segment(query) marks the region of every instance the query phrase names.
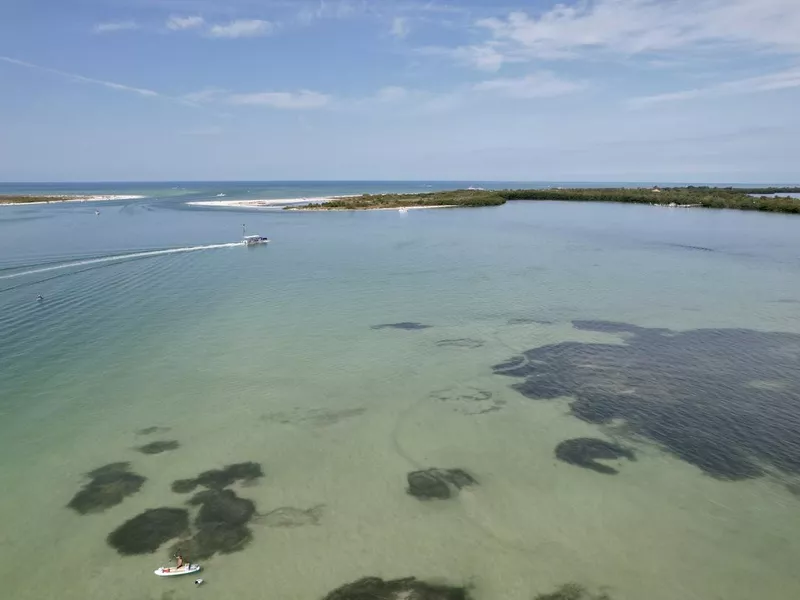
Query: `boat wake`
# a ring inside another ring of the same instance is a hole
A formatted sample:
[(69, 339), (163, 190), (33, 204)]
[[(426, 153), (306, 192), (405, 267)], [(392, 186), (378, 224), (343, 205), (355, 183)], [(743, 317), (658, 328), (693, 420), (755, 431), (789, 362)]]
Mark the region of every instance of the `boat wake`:
[(118, 255), (114, 255), (69, 262), (5, 274), (0, 274), (0, 280), (4, 280), (31, 275), (49, 272), (57, 270), (80, 267), (97, 264), (122, 261), (166, 255), (207, 250), (237, 247), (244, 245), (243, 241), (232, 243), (216, 244), (197, 246), (192, 246), (140, 252)]

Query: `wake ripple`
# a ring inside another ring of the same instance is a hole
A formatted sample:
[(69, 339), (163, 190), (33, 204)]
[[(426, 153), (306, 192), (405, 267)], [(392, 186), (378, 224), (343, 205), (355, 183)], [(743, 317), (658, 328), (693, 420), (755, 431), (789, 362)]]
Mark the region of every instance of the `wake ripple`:
[(228, 248), (242, 246), (244, 242), (235, 242), (233, 243), (203, 245), (133, 253), (120, 255), (115, 255), (71, 262), (21, 271), (8, 274), (0, 274), (0, 280), (15, 278), (30, 275), (48, 272), (56, 270), (85, 266), (116, 261), (120, 261), (165, 255), (192, 252), (206, 250)]

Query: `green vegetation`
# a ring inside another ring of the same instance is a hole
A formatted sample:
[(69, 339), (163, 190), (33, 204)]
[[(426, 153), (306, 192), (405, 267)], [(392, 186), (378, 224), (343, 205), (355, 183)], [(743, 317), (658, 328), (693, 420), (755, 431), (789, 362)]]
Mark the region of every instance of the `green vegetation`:
[(302, 210), (355, 210), (425, 206), (479, 207), (501, 205), (509, 201), (543, 201), (606, 202), (748, 210), (800, 214), (800, 199), (788, 197), (754, 197), (750, 194), (765, 194), (798, 193), (800, 188), (791, 187), (741, 188), (719, 188), (700, 186), (649, 188), (563, 188), (500, 190), (456, 190), (415, 194), (403, 194), (365, 195), (347, 198), (341, 198), (322, 204), (310, 204), (296, 208)]
[(0, 195), (0, 204), (19, 204), (39, 202), (60, 202), (72, 199), (76, 199), (79, 197), (65, 196), (39, 196), (17, 195)]
[[(788, 186), (786, 187), (766, 187), (744, 188), (733, 188), (738, 191), (742, 193), (762, 195), (760, 194), (773, 194), (800, 193), (800, 186)], [(728, 189), (733, 189), (731, 188), (725, 188)]]
[(453, 190), (418, 194), (383, 194), (375, 195), (369, 194), (353, 197), (340, 198), (321, 204), (313, 204), (297, 207), (302, 210), (354, 210), (409, 207), (420, 206), (454, 206), (465, 207), (496, 206), (504, 204), (506, 200), (496, 192), (480, 190)]
[[(789, 197), (752, 197), (750, 189), (698, 187), (691, 186), (670, 188), (620, 188), (509, 190), (496, 192), (507, 200), (585, 201), (687, 206), (789, 213), (800, 214), (800, 200)], [(785, 188), (764, 188), (772, 190), (768, 193), (788, 193)]]

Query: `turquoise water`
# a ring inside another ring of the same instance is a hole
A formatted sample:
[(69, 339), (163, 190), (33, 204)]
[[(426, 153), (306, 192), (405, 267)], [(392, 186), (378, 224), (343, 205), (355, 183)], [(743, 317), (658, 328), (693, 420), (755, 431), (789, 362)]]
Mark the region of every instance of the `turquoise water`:
[[(182, 202), (225, 192), (228, 197), (283, 197), (378, 191), (412, 191), (417, 184), (287, 186), (175, 184), (57, 188), (63, 193), (144, 193), (141, 201), (0, 207), (0, 477), (5, 487), (0, 499), (0, 588), (6, 598), (119, 599), (213, 597), (320, 598), (339, 585), (369, 574), (391, 579), (410, 575), (472, 586), (478, 599), (529, 599), (571, 581), (619, 600), (794, 598), (799, 595), (800, 521), (794, 466), (761, 454), (762, 477), (720, 478), (650, 434), (572, 417), (568, 397), (539, 402), (510, 387), (518, 381), (491, 368), (527, 350), (570, 342), (623, 345), (627, 336), (572, 326), (576, 320), (611, 321), (678, 331), (739, 329), (800, 334), (800, 219), (790, 216), (597, 204), (521, 203), (486, 209), (315, 213), (187, 208)], [(151, 571), (169, 559), (168, 543), (152, 554), (121, 556), (105, 542), (108, 533), (147, 508), (186, 506), (187, 497), (171, 492), (170, 482), (243, 460), (261, 463), (265, 476), (255, 485), (234, 484), (237, 495), (253, 500), (262, 516), (280, 507), (322, 507), (318, 522), (277, 528), (265, 517), (251, 522), (252, 541), (239, 551), (202, 560), (207, 587), (195, 589), (190, 580), (155, 578)], [(121, 460), (147, 479), (140, 491), (102, 512), (82, 515), (66, 507), (92, 469)], [(581, 437), (613, 438), (636, 450), (636, 462), (616, 461), (613, 477), (558, 460), (553, 450), (562, 440)], [(795, 407), (798, 360), (775, 374), (765, 353), (793, 357), (800, 349), (794, 338), (769, 339), (752, 349), (753, 389), (770, 388), (781, 403)], [(447, 500), (421, 501), (405, 493), (407, 472), (426, 467), (465, 468), (480, 482)], [(267, 248), (236, 246), (243, 225), (274, 240)], [(149, 456), (134, 449), (153, 440), (176, 440), (180, 448)], [(742, 443), (760, 436), (786, 436), (786, 461), (795, 458), (791, 432), (743, 434)], [(372, 327), (405, 321), (431, 326), (414, 330)], [(46, 563), (48, 577), (30, 577), (29, 565)], [(679, 378), (697, 376), (681, 369), (681, 354), (673, 355)], [(150, 426), (169, 428), (154, 434), (136, 433)], [(737, 416), (743, 410), (721, 394)]]

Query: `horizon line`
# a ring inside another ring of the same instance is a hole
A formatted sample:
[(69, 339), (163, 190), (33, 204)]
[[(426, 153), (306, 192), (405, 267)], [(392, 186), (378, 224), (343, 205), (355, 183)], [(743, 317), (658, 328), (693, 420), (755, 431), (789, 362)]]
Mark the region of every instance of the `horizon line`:
[(269, 184), (284, 183), (469, 183), (555, 183), (576, 184), (595, 183), (612, 184), (617, 183), (651, 185), (712, 186), (741, 186), (752, 185), (781, 187), (792, 186), (800, 186), (800, 182), (777, 182), (773, 181), (768, 183), (751, 181), (728, 182), (718, 181), (714, 182), (710, 181), (673, 181), (656, 179), (642, 180), (539, 179), (535, 180), (511, 179), (352, 179), (267, 179), (263, 180), (253, 179), (175, 179), (153, 180), (101, 180), (67, 180), (13, 181), (0, 180), (0, 186), (9, 185), (101, 184), (154, 184), (177, 183), (265, 183)]

